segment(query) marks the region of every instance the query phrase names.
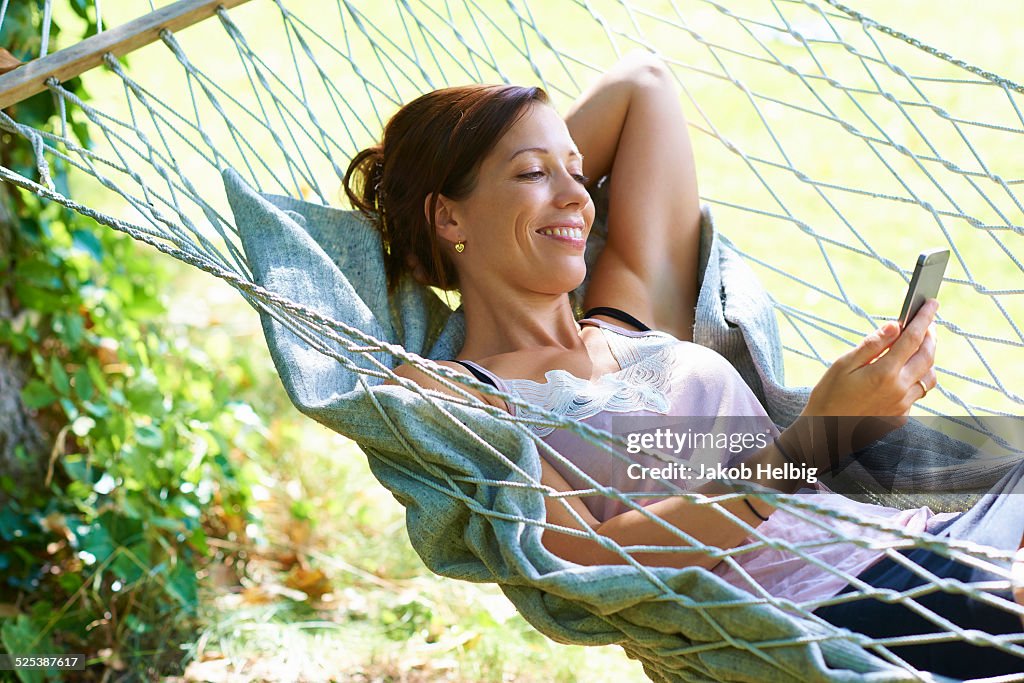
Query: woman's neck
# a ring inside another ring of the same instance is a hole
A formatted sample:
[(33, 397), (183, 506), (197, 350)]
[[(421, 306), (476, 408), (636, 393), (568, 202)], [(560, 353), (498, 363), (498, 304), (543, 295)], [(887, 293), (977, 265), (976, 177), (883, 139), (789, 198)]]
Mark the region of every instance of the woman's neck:
[(576, 350), (585, 346), (567, 294), (558, 295), (516, 292), (514, 296), (509, 293), (492, 290), (482, 291), (478, 288), (469, 288), (462, 295), (462, 304), (466, 322), (465, 342), (459, 355), (469, 359), (481, 359), (503, 354), (543, 348), (559, 348), (567, 350)]

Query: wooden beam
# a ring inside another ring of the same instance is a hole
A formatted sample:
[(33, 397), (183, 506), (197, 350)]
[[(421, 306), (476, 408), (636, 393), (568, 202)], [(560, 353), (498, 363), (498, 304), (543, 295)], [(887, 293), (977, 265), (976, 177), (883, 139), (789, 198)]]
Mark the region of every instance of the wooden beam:
[(119, 57), (158, 40), (160, 32), (165, 29), (175, 32), (213, 16), (219, 7), (232, 8), (249, 0), (180, 0), (115, 28), (107, 30), (43, 58), (31, 61), (0, 76), (0, 109), (6, 108), (37, 93), (47, 89), (45, 82), (51, 77), (64, 82), (102, 64), (104, 55), (109, 52)]

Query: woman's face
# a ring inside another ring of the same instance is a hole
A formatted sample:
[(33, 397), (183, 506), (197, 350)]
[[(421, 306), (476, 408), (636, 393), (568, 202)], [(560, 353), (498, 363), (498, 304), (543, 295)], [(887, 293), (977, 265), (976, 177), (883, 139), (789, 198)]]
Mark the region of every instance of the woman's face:
[(507, 132), (481, 164), (475, 186), (469, 196), (454, 203), (452, 216), (460, 228), (467, 247), (462, 254), (454, 254), (463, 288), (493, 285), (496, 277), (521, 289), (544, 294), (561, 294), (576, 288), (585, 278), (584, 248), (594, 217), (594, 206), (584, 185), (583, 162), (563, 120), (551, 106), (536, 103), (529, 106), (517, 123)]

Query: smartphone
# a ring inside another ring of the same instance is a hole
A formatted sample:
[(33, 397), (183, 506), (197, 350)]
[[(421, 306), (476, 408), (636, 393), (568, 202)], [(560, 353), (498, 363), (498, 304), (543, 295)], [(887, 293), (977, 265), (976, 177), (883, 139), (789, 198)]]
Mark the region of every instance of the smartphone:
[(934, 249), (920, 254), (910, 283), (899, 319), (901, 330), (912, 320), (927, 299), (936, 298), (939, 290), (950, 254), (949, 250), (943, 249)]

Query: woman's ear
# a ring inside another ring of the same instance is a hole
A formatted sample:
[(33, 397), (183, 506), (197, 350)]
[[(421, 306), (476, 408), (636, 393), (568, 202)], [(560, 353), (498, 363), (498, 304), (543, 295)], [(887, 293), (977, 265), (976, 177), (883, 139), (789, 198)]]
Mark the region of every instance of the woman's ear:
[(443, 239), (452, 243), (456, 243), (465, 240), (465, 236), (455, 214), (455, 202), (441, 194), (428, 194), (425, 199), (424, 208), (425, 216), (429, 224), (431, 216), (431, 199), (436, 196), (437, 200), (433, 212), (434, 221), (437, 235)]

